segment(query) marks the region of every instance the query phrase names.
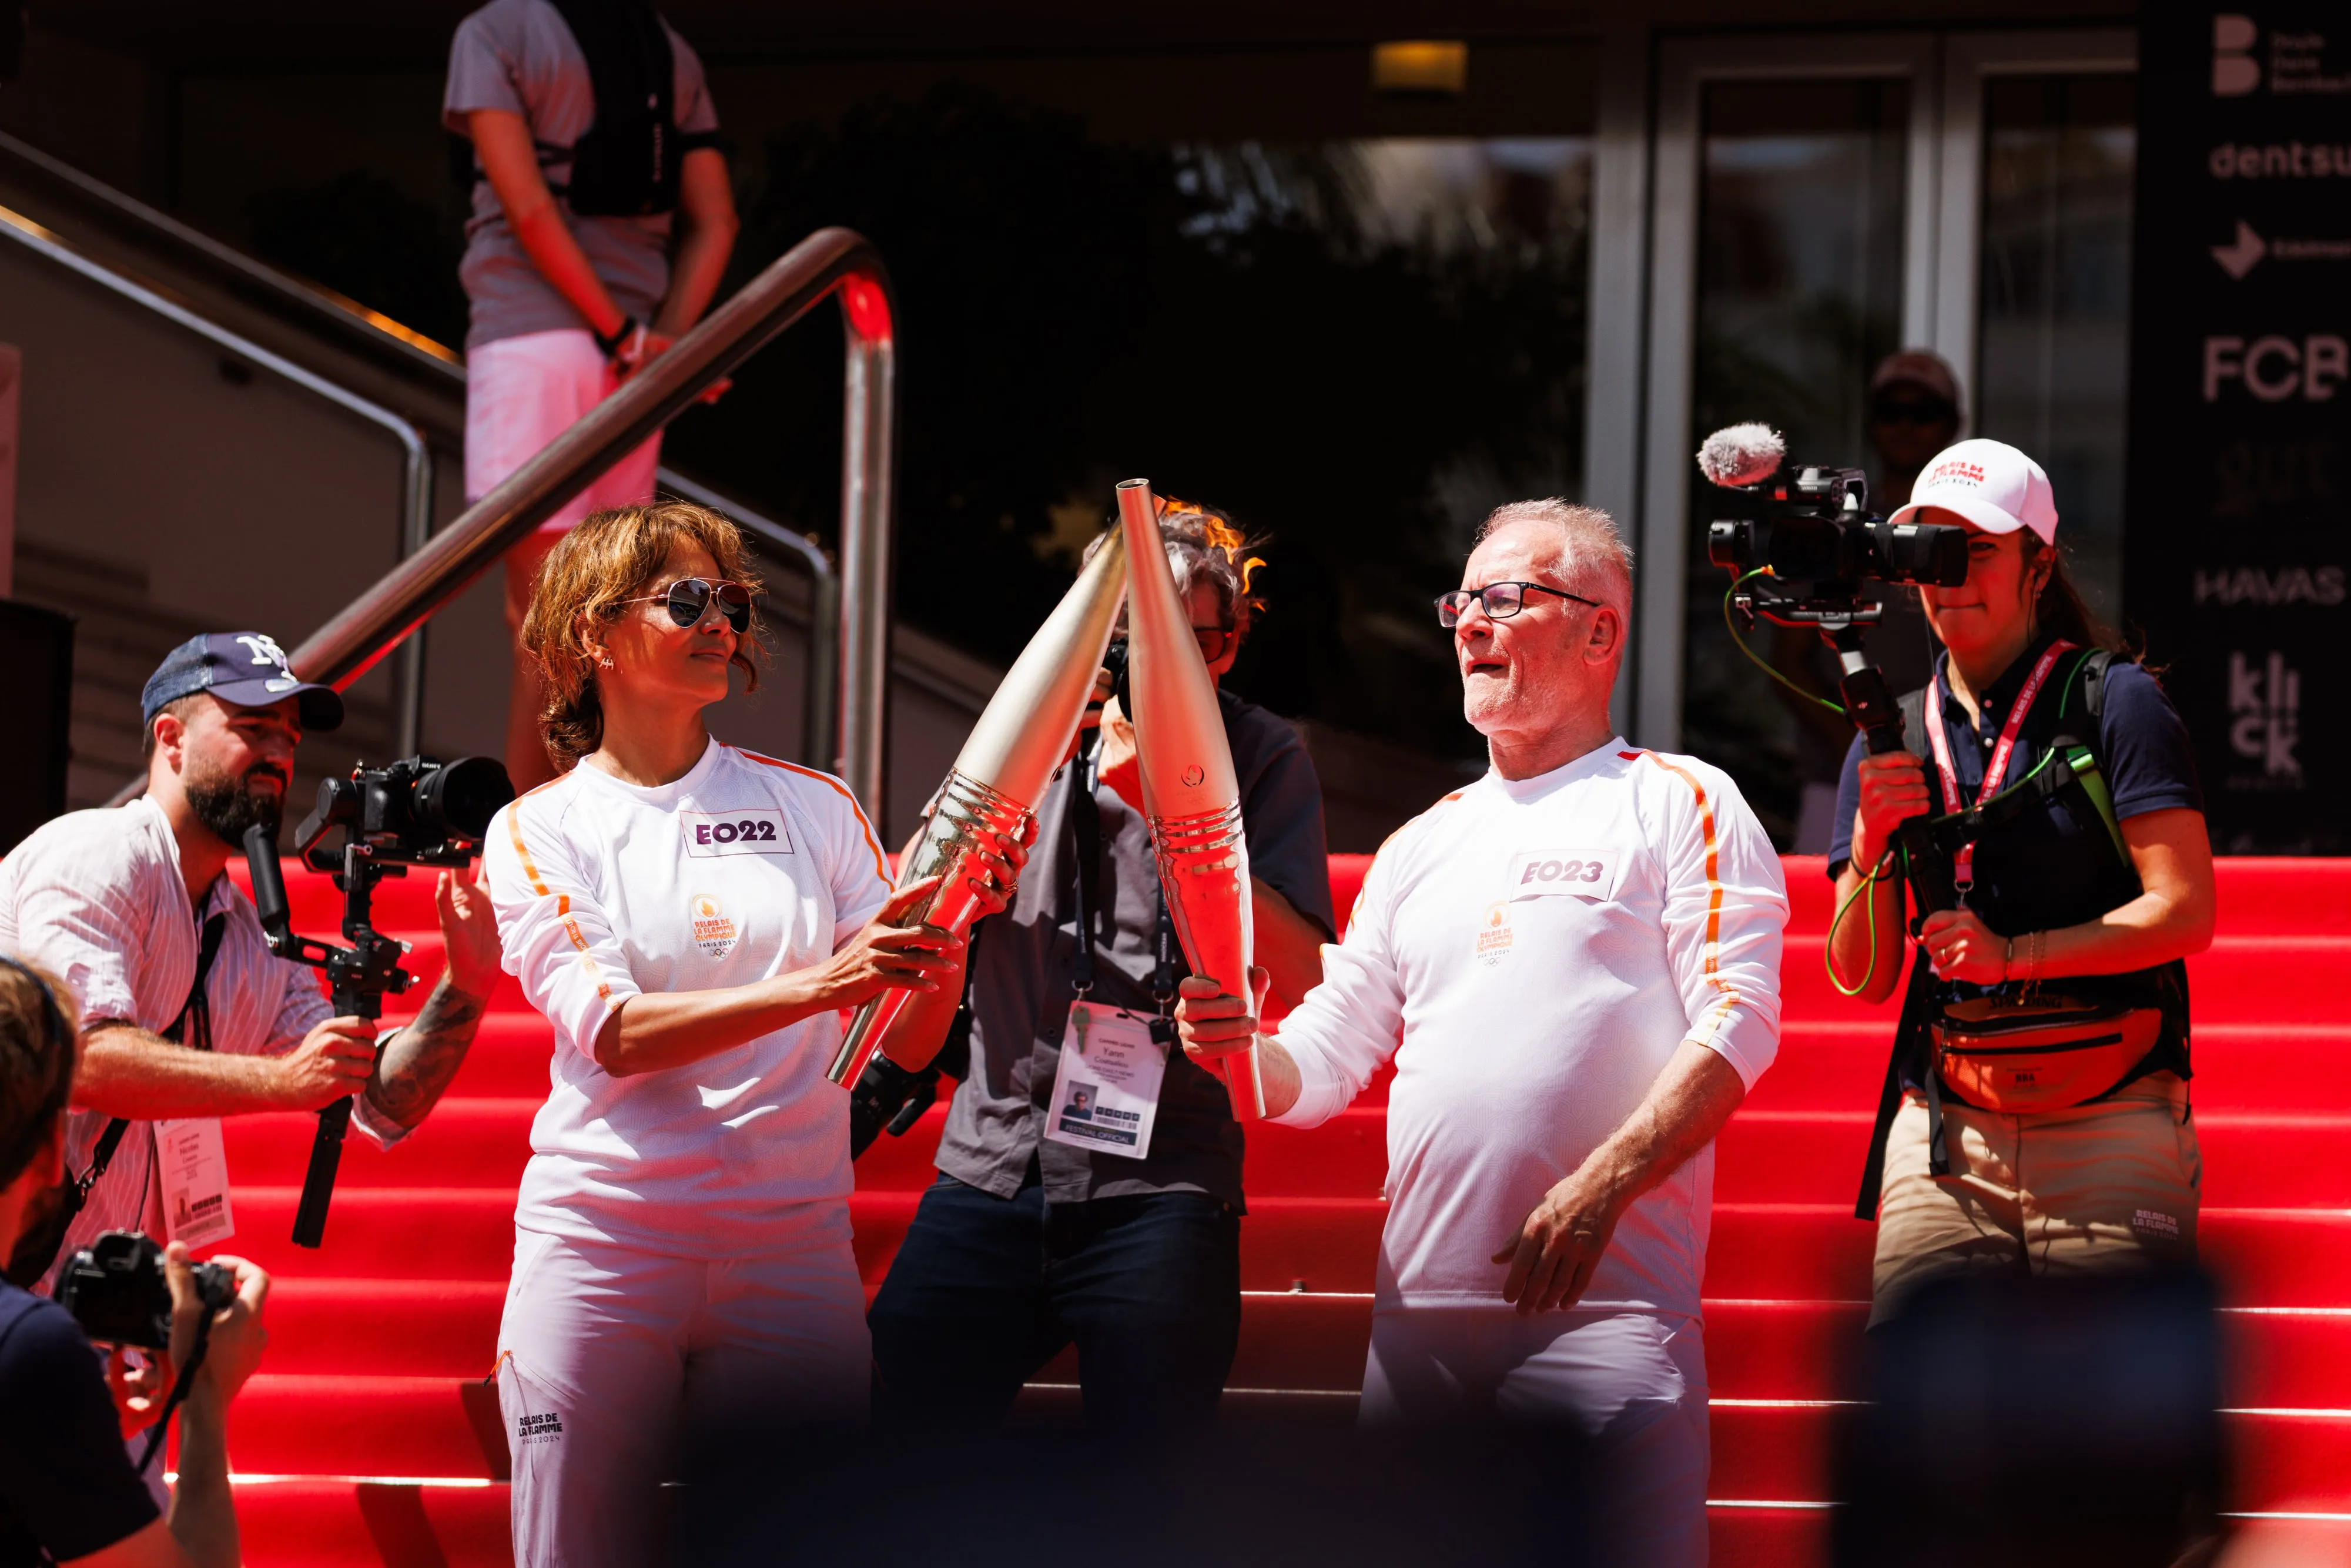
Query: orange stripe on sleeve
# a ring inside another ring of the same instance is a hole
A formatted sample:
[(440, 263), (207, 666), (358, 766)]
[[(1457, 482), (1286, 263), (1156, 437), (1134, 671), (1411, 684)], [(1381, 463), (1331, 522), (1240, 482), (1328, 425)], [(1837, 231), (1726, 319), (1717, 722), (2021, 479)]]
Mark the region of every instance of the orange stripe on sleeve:
[[(519, 808), (522, 801), (564, 780), (559, 778), (539, 786), (507, 808), (511, 842), (534, 894), (543, 898), (550, 894), (527, 847), (520, 825)], [(610, 1007), (611, 998), (609, 986), (603, 979), (576, 919), (570, 914), (568, 894), (556, 895), (558, 914), (590, 978), (595, 982), (600, 998)]]
[(1711, 978), (1718, 972), (1720, 917), (1724, 894), (1719, 876), (1719, 852), (1715, 819), (1710, 801), (1701, 782), (1687, 769), (1663, 760), (1651, 751), (1620, 754), (1627, 758), (1644, 757), (1668, 773), (1681, 779), (1694, 793), (1698, 810), (1703, 840), (1705, 870), (1708, 894), (1708, 919), (1701, 972)]
[(842, 782), (822, 772), (735, 747), (736, 751), (747, 759), (820, 781), (841, 796), (850, 805), (876, 862), (877, 873), (886, 888), (894, 885), (886, 860), (865, 813)]

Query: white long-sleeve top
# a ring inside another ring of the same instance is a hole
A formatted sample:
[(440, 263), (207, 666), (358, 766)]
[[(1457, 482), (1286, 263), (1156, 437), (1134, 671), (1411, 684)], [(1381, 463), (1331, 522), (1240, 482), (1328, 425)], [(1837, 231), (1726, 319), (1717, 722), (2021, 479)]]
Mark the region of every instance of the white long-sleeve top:
[(665, 787), (640, 789), (584, 763), (506, 808), (486, 838), (485, 859), (507, 968), (554, 1029), (550, 1096), (536, 1118), (516, 1219), (521, 1228), (678, 1256), (714, 1258), (804, 1235), (810, 1203), (844, 1207), (851, 1186), (847, 1093), (823, 1076), (841, 1035), (838, 1016), (830, 1010), (687, 1065), (615, 1079), (595, 1061), (594, 1042), (606, 1019), (634, 994), (726, 988), (820, 964), (874, 915), (890, 890), (885, 863), (873, 830), (840, 779), (714, 742), (689, 773)]
[[(198, 905), (191, 903), (172, 825), (157, 803), (142, 796), (118, 809), (85, 810), (56, 818), (22, 841), (0, 864), (0, 951), (47, 968), (63, 980), (80, 1006), (84, 1025), (117, 1019), (159, 1034), (172, 1026), (189, 999), (199, 958), (201, 925), (215, 914), (226, 921), (206, 986), (213, 1050), (225, 1055), (283, 1056), (332, 1014), (316, 970), (272, 954), (251, 900), (225, 874), (215, 879)], [(152, 1122), (136, 1119), (68, 1231), (58, 1256), (67, 1258), (107, 1229), (137, 1228), (159, 1238), (167, 1235)], [(67, 1158), (76, 1175), (86, 1172), (111, 1116), (77, 1108), (68, 1116)], [(351, 1124), (381, 1147), (398, 1142), (407, 1131), (360, 1096)]]
[[(1499, 1304), (1506, 1267), (1490, 1261), (1544, 1195), (1629, 1118), (1685, 1039), (1718, 1051), (1750, 1087), (1775, 1057), (1779, 1024), (1779, 965), (1788, 904), (1780, 860), (1729, 778), (1701, 761), (1633, 749), (1620, 738), (1554, 771), (1518, 781), (1489, 774), (1404, 826), (1374, 857), (1343, 943), (1324, 948), (1324, 979), (1282, 1023), (1279, 1040), (1299, 1064), (1303, 1092), (1280, 1122), (1311, 1127), (1342, 1111), (1390, 1057), (1388, 1215), (1381, 1243), (1375, 1293), (1380, 1306)], [(1712, 1145), (1627, 1208), (1581, 1306), (1696, 1315), (1709, 1226)]]

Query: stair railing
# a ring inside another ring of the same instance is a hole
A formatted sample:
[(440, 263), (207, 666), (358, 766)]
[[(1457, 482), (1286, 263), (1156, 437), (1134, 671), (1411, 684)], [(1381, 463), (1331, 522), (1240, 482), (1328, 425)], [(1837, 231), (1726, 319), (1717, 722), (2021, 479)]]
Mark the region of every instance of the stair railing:
[[(413, 551), (431, 534), (434, 481), (432, 458), (423, 434), (408, 419), (248, 340), (138, 280), (92, 258), (31, 219), (0, 206), (0, 235), (118, 297), (176, 325), (389, 433), (402, 445), (403, 455), (399, 539), (402, 552)], [(408, 654), (395, 668), (395, 713), (413, 711), (413, 695), (421, 693), (423, 669), (420, 658)], [(143, 779), (125, 790), (119, 800), (143, 789)]]
[[(301, 676), (345, 689), (581, 490), (829, 296), (839, 296), (846, 338), (838, 671), (839, 748), (836, 769), (868, 810), (880, 810), (883, 775), (894, 422), (894, 302), (879, 253), (862, 236), (844, 228), (826, 228), (810, 236), (767, 268), (513, 475), (338, 613), (292, 653), (292, 665)], [(783, 548), (820, 554), (778, 528)]]

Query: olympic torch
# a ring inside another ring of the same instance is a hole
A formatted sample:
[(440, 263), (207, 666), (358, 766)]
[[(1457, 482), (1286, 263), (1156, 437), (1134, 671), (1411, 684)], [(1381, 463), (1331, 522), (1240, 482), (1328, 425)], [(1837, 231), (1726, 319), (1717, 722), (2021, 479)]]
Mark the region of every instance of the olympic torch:
[[(1114, 533), (1104, 543), (1008, 672), (974, 727), (947, 776), (924, 834), (901, 870), (900, 887), (934, 875), (943, 878), (938, 888), (909, 914), (912, 920), (946, 936), (964, 937), (974, 920), (973, 855), (993, 850), (996, 835), (1017, 837), (1025, 832), (1036, 803), (1067, 755), (1096, 681), (1126, 587), (1124, 539)], [(877, 1050), (911, 1070), (928, 1063), (905, 1060), (896, 1037), (914, 992), (887, 988), (858, 1009), (827, 1074), (834, 1084), (853, 1086)]]
[[(1194, 974), (1215, 980), (1226, 994), (1250, 998), (1248, 972), (1253, 958), (1252, 896), (1237, 779), (1215, 691), (1176, 590), (1157, 524), (1156, 504), (1146, 479), (1122, 481), (1116, 490), (1129, 569), (1128, 684), (1146, 816), (1170, 916)], [(1222, 1059), (1235, 1115), (1243, 1121), (1263, 1117), (1263, 1098), (1254, 1049)]]

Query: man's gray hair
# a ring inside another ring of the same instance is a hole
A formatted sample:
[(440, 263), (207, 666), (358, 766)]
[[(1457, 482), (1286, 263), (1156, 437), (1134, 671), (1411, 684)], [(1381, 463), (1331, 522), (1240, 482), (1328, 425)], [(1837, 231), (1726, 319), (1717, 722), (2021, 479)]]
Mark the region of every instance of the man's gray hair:
[(1509, 503), (1493, 510), (1477, 530), (1477, 542), (1481, 543), (1503, 528), (1521, 523), (1540, 524), (1557, 530), (1562, 542), (1560, 573), (1568, 589), (1630, 615), (1633, 553), (1612, 517), (1604, 510), (1552, 497)]

